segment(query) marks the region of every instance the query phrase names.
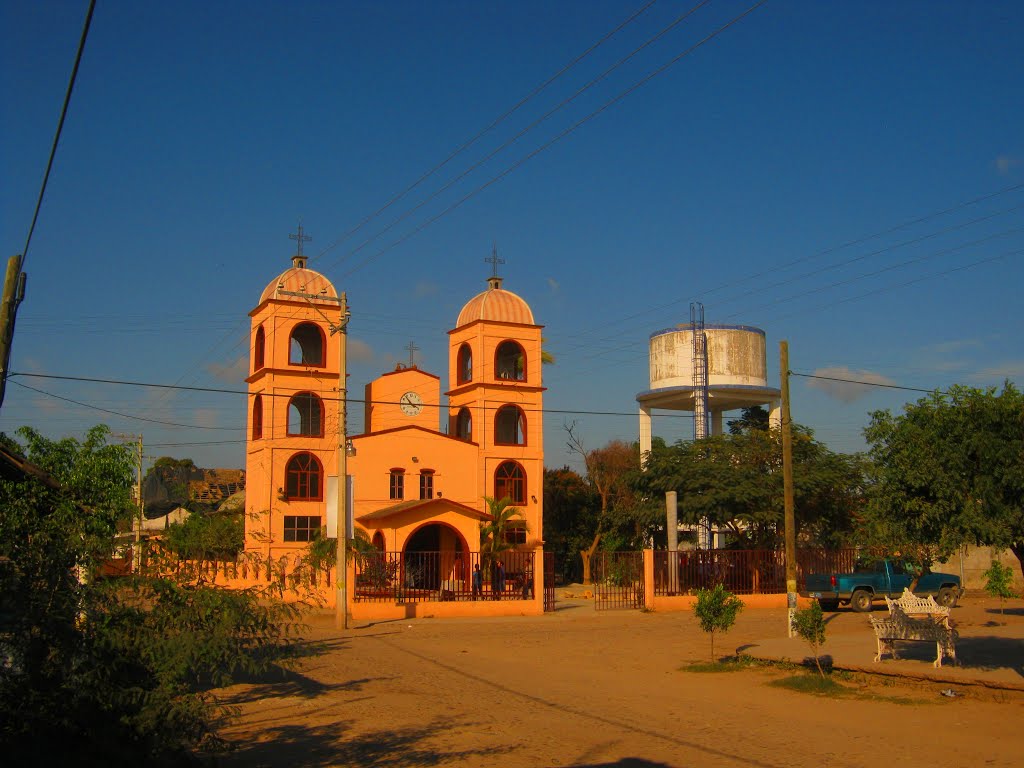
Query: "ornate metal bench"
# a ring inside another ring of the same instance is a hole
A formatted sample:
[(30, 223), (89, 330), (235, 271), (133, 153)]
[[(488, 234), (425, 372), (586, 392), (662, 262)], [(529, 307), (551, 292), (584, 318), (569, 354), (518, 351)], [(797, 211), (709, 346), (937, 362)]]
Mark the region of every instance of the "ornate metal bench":
[(891, 615), (894, 605), (899, 607), (907, 615), (913, 617), (921, 616), (940, 617), (944, 620), (944, 625), (949, 628), (949, 607), (939, 606), (931, 595), (923, 597), (917, 596), (905, 588), (903, 593), (899, 599), (895, 600), (885, 597)]
[[(874, 661), (878, 662), (886, 652), (894, 659), (898, 659), (894, 643), (898, 641), (910, 641), (935, 642), (937, 655), (933, 667), (941, 667), (943, 656), (947, 656), (956, 662), (955, 645), (958, 634), (949, 624), (948, 609), (937, 605), (930, 597), (924, 599), (911, 596), (913, 600), (925, 603), (924, 607), (911, 601), (906, 601), (917, 614), (926, 614), (919, 618), (913, 617), (904, 609), (902, 600), (887, 600), (890, 612), (888, 617), (882, 618), (869, 617), (877, 640), (877, 651)], [(934, 612), (923, 610), (929, 601), (936, 607)]]

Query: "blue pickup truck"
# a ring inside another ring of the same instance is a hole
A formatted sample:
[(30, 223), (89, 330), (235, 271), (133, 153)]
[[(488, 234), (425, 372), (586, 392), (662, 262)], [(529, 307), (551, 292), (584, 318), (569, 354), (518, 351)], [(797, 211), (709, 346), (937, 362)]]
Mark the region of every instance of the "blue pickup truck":
[[(849, 604), (854, 611), (866, 612), (871, 610), (873, 601), (888, 597), (895, 599), (901, 596), (905, 588), (910, 587), (913, 577), (898, 560), (882, 558), (864, 561), (858, 564), (853, 573), (831, 574), (808, 574), (802, 596), (817, 599), (824, 610), (834, 611), (842, 604)], [(940, 606), (954, 607), (961, 594), (960, 576), (932, 572), (921, 575), (913, 594), (920, 596), (932, 595)]]

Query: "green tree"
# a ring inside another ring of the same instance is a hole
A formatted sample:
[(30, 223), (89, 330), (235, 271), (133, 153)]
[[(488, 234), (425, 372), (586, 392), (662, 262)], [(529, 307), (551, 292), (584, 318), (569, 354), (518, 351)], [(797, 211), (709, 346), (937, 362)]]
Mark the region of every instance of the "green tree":
[(583, 584), (592, 583), (591, 572), (591, 561), (604, 536), (614, 532), (619, 534), (616, 538), (634, 546), (644, 538), (646, 512), (649, 508), (634, 489), (636, 476), (640, 470), (639, 452), (637, 447), (620, 440), (613, 440), (600, 449), (586, 449), (574, 423), (564, 426), (568, 435), (567, 447), (583, 459), (587, 473), (586, 478), (599, 502), (599, 509), (588, 548), (579, 550), (583, 566)]
[(558, 469), (545, 469), (543, 490), (544, 495), (543, 537), (545, 550), (554, 553), (556, 566), (561, 568), (561, 576), (567, 581), (579, 581), (582, 577), (582, 564), (577, 553), (589, 546), (596, 528), (600, 510), (599, 501), (592, 488), (583, 477), (566, 465)]
[(208, 686), (223, 684), (239, 672), (264, 670), (287, 650), (295, 610), (254, 591), (231, 592), (210, 586), (186, 570), (177, 580), (141, 575), (115, 579), (98, 579), (99, 567), (113, 553), (117, 528), (131, 517), (134, 460), (129, 446), (108, 443), (109, 430), (97, 426), (80, 441), (69, 438), (53, 442), (28, 427), (18, 431), (26, 445), (17, 462), (6, 462), (0, 485), (0, 635), (3, 660), (0, 667), (0, 746), (8, 759), (56, 763), (70, 759), (79, 764), (181, 764), (191, 749), (214, 738), (216, 721), (227, 712), (208, 692)]
[(1014, 593), (1012, 587), (1012, 574), (1011, 569), (1005, 566), (996, 559), (992, 559), (990, 567), (983, 574), (986, 580), (985, 589), (991, 596), (1000, 598), (1000, 614), (1003, 615), (1003, 603), (1005, 599), (1013, 597)]
[(244, 517), (240, 512), (232, 514), (193, 512), (182, 523), (171, 523), (167, 529), (165, 539), (167, 548), (182, 558), (196, 560), (217, 560), (234, 559), (244, 548)]
[(872, 463), (865, 530), (872, 543), (903, 553), (926, 570), (935, 561), (944, 562), (965, 544), (1007, 547), (1016, 555), (1024, 572), (1024, 442), (1024, 396), (1008, 381), (1001, 391), (954, 386), (946, 393), (936, 392), (906, 406), (898, 417), (887, 411), (874, 412), (866, 432)]
[(793, 618), (795, 632), (810, 646), (814, 656), (814, 660), (820, 675), (824, 678), (824, 673), (819, 660), (820, 648), (824, 643), (826, 638), (826, 629), (821, 606), (817, 600), (813, 600), (809, 607), (796, 611)]
[(730, 592), (721, 584), (717, 584), (713, 589), (698, 589), (694, 611), (702, 630), (710, 635), (712, 664), (716, 661), (714, 649), (714, 641), (716, 632), (727, 632), (733, 625), (744, 605), (742, 601)]
[[(749, 429), (736, 434), (714, 436), (698, 441), (680, 441), (672, 446), (654, 447), (649, 455), (644, 473), (636, 474), (639, 492), (646, 498), (660, 498), (670, 489), (678, 492), (679, 521), (695, 525), (704, 519), (731, 532), (738, 548), (774, 548), (782, 545), (784, 510), (781, 434), (780, 430)], [(793, 470), (798, 540), (822, 546), (842, 546), (852, 531), (854, 517), (862, 503), (863, 463), (860, 457), (837, 454), (815, 440), (809, 429), (795, 426), (793, 434)]]
[(747, 408), (743, 408), (741, 414), (740, 418), (728, 421), (727, 426), (730, 434), (736, 435), (746, 433), (753, 430), (768, 431), (770, 428), (770, 413), (761, 406), (755, 406)]
[(507, 532), (515, 521), (518, 525), (525, 526), (525, 521), (521, 518), (519, 508), (513, 506), (511, 500), (507, 497), (499, 499), (484, 496), (485, 501), (491, 520), (480, 524), (480, 550), (485, 562), (502, 552), (512, 549), (514, 545), (509, 542)]

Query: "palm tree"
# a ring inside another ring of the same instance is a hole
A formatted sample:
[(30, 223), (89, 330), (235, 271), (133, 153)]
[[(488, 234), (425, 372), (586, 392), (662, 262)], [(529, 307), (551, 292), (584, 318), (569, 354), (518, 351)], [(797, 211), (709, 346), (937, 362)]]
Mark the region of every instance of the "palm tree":
[(487, 513), (493, 518), (488, 522), (480, 524), (480, 550), (482, 557), (488, 561), (497, 554), (512, 549), (514, 545), (507, 541), (506, 532), (513, 520), (523, 522), (519, 517), (520, 511), (517, 507), (513, 506), (509, 497), (505, 497), (500, 500), (484, 496), (487, 507)]

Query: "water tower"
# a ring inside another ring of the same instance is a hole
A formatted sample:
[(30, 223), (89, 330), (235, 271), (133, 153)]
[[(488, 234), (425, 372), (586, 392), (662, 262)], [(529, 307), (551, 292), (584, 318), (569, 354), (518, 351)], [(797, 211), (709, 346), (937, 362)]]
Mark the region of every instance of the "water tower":
[(767, 384), (765, 331), (755, 327), (742, 325), (705, 324), (703, 304), (691, 304), (691, 322), (651, 333), (649, 344), (650, 388), (636, 395), (639, 406), (639, 437), (641, 457), (650, 451), (652, 443), (652, 412), (656, 410), (688, 411), (694, 414), (694, 439), (723, 433), (723, 412), (758, 406), (767, 406), (772, 426), (779, 426), (781, 391)]

